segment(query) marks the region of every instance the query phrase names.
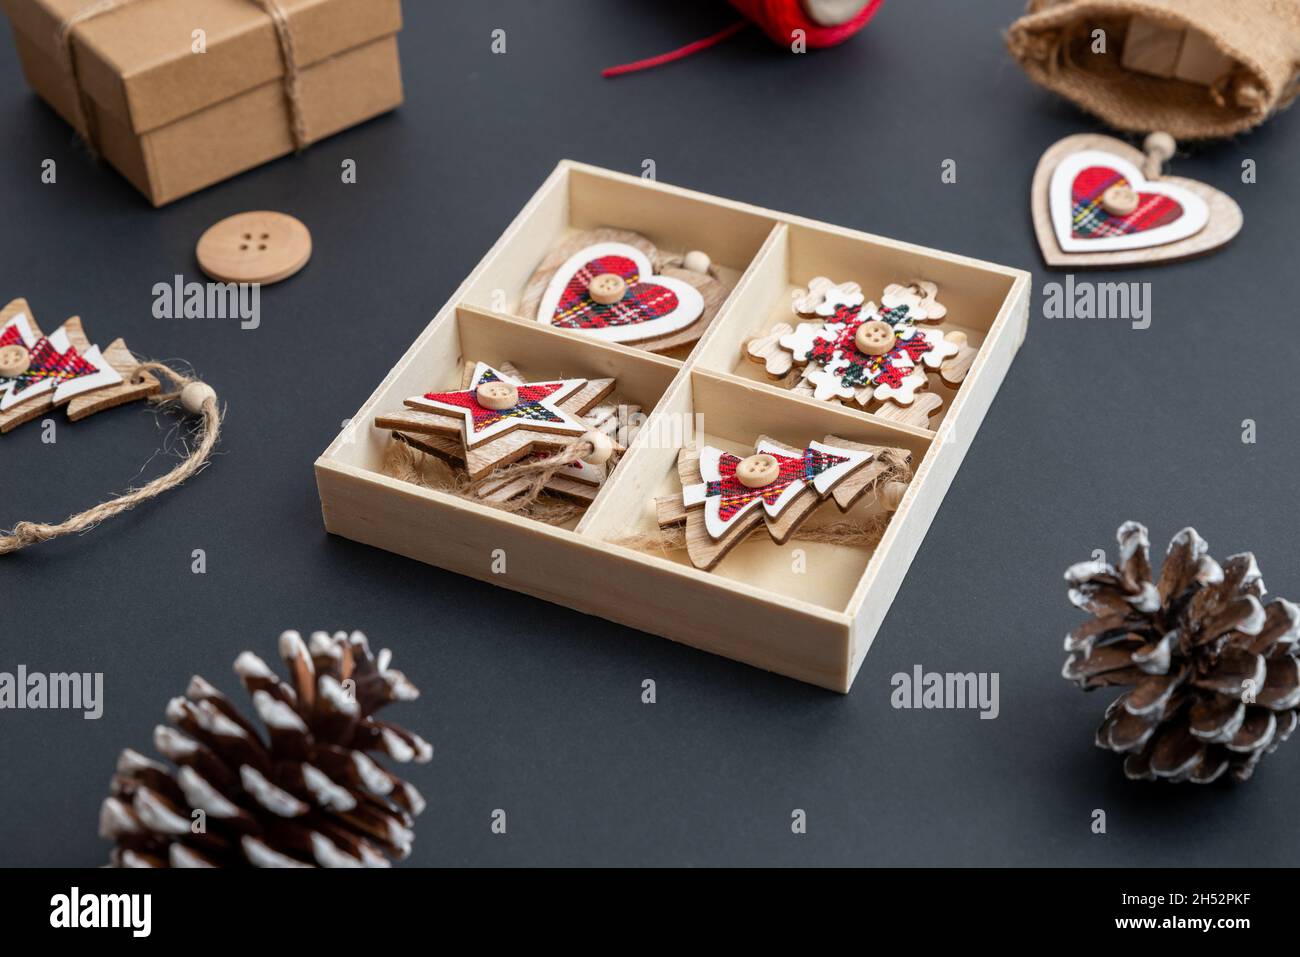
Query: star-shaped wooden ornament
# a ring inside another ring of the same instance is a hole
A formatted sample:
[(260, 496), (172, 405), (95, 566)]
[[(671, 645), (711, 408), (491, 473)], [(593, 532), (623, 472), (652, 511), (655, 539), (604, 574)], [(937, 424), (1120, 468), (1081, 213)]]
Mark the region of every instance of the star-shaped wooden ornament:
[(678, 470), (683, 489), (682, 495), (656, 500), (660, 527), (685, 523), (687, 553), (696, 568), (708, 571), (762, 522), (776, 543), (783, 545), (822, 502), (831, 496), (843, 512), (872, 487), (883, 468), (871, 468), (885, 449), (827, 436), (824, 442), (811, 442), (801, 451), (762, 435), (756, 444), (754, 454), (745, 458), (707, 445), (698, 450), (686, 448), (679, 453)]
[(25, 299), (12, 300), (0, 313), (0, 433), (5, 433), (59, 406), (66, 406), (68, 418), (74, 422), (102, 410), (153, 395), (162, 389), (158, 379), (139, 368), (139, 363), (121, 338), (113, 341), (105, 351), (89, 342), (78, 317), (70, 318), (48, 337), (41, 332)]
[(580, 417), (607, 396), (615, 387), (615, 379), (574, 379), (539, 382), (523, 382), (482, 362), (477, 362), (466, 389), (430, 393), (405, 399), (406, 411), (376, 416), (375, 427), (420, 435), (460, 437), (465, 467), (471, 479), (477, 479), (493, 470), (539, 451), (563, 449), (582, 438), (591, 428)]

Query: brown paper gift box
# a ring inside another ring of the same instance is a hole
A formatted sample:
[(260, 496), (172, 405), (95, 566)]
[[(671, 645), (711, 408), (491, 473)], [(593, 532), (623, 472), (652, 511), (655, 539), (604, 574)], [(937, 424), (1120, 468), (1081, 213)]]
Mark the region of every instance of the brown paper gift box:
[[(272, 18), (258, 0), (116, 0), (118, 6), (80, 21), (69, 31), (72, 59), (93, 146), (156, 205), (162, 205), (295, 150), (293, 117), (286, 91), (284, 53)], [(307, 144), (398, 107), (403, 98), (396, 36), (402, 26), (400, 0), (277, 0), (286, 18), (297, 75), (298, 105)], [(59, 31), (68, 18), (104, 0), (0, 0), (10, 20), (27, 82), (58, 112), (76, 127), (78, 96), (67, 68)], [(207, 52), (194, 52), (196, 30), (202, 30)]]

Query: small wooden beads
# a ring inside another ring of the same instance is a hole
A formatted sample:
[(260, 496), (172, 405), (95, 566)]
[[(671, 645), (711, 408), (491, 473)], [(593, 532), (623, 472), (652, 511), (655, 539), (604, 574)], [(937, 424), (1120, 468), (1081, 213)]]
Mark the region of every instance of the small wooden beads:
[(693, 250), (686, 253), (683, 259), (683, 268), (698, 273), (708, 275), (712, 264), (710, 257), (702, 251), (698, 250)]
[(189, 383), (182, 389), (180, 397), (181, 404), (187, 413), (194, 415), (200, 415), (207, 400), (216, 400), (216, 393), (212, 387), (201, 381), (194, 381)]
[(582, 458), (582, 461), (592, 465), (603, 465), (611, 458), (614, 448), (613, 440), (604, 432), (597, 430), (591, 430), (583, 435), (580, 441), (590, 443), (593, 447), (592, 452)]

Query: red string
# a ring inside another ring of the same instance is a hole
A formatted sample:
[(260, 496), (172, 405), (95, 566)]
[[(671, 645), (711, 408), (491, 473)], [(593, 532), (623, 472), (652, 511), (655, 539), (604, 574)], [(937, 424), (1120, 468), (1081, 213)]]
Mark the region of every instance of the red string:
[(681, 59), (725, 41), (750, 24), (743, 19), (734, 23), (715, 34), (668, 52), (621, 65), (605, 68), (602, 72), (602, 76), (607, 78), (648, 69)]

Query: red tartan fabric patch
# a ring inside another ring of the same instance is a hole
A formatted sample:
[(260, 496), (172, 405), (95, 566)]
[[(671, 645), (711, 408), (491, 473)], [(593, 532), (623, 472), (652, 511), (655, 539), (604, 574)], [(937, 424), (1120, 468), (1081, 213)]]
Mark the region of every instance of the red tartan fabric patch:
[(719, 458), (718, 470), (721, 480), (706, 482), (706, 497), (720, 496), (719, 518), (725, 523), (753, 500), (760, 498), (769, 506), (774, 504), (791, 484), (811, 482), (817, 475), (845, 461), (845, 457), (832, 455), (809, 448), (798, 458), (768, 452), (778, 461), (780, 469), (777, 479), (767, 486), (751, 488), (741, 483), (734, 473), (742, 458), (730, 453), (723, 453)]
[[(567, 420), (542, 406), (541, 402), (563, 387), (562, 382), (532, 385), (522, 385), (518, 387), (519, 401), (514, 407), (500, 410), (487, 408), (477, 402), (475, 389), (446, 392), (432, 392), (424, 394), (424, 398), (457, 406), (469, 410), (473, 421), (473, 433), (477, 433), (507, 418), (519, 418), (539, 422), (552, 422), (563, 423)], [(497, 380), (489, 373), (480, 378), (479, 383)]]
[[(638, 324), (666, 316), (678, 308), (679, 300), (672, 290), (652, 282), (641, 282), (636, 264), (629, 258), (617, 255), (607, 255), (596, 258), (585, 264), (570, 278), (555, 310), (551, 325), (571, 329), (595, 329)], [(588, 285), (595, 276), (611, 272), (627, 282), (627, 292), (620, 301), (606, 305), (595, 302), (588, 296)]]
[[(71, 346), (64, 352), (59, 352), (46, 337), (41, 337), (30, 350), (30, 365), (27, 371), (11, 379), (0, 379), (0, 381), (16, 383), (16, 392), (20, 392), (39, 381), (52, 379), (59, 383), (94, 374), (100, 371), (81, 356), (75, 346)], [(25, 345), (17, 326), (11, 326), (0, 335), (0, 347), (11, 345)]]
[(1129, 185), (1127, 179), (1114, 169), (1102, 166), (1092, 166), (1081, 170), (1076, 176), (1072, 185), (1072, 235), (1076, 238), (1097, 238), (1118, 236), (1141, 232), (1172, 223), (1183, 215), (1183, 207), (1176, 201), (1161, 194), (1138, 192), (1138, 207), (1126, 216), (1116, 216), (1106, 212), (1101, 203), (1102, 194), (1109, 188), (1116, 185)]
[[(933, 347), (920, 332), (907, 339), (896, 338), (894, 348), (882, 355), (869, 355), (858, 351), (855, 341), (856, 330), (869, 318), (861, 315), (861, 306), (840, 306), (827, 322), (845, 325), (835, 337), (817, 338), (808, 356), (809, 360), (824, 366), (843, 360), (845, 364), (839, 373), (841, 384), (849, 388), (883, 385), (897, 389), (912, 368), (897, 366), (897, 360), (906, 354), (915, 366)], [(895, 327), (907, 321), (909, 313), (908, 307), (904, 305), (893, 309), (885, 308), (879, 311), (878, 318)]]

